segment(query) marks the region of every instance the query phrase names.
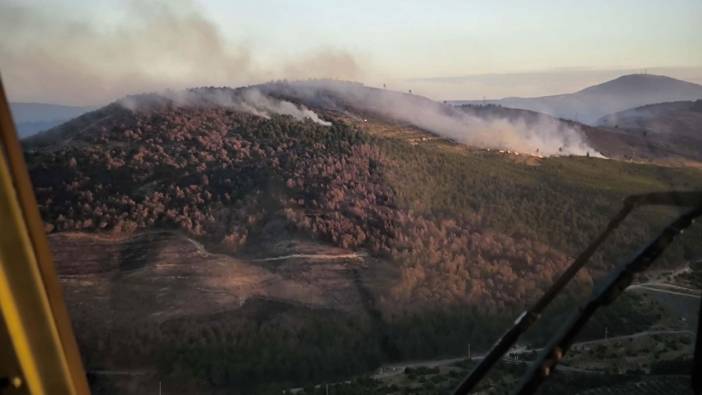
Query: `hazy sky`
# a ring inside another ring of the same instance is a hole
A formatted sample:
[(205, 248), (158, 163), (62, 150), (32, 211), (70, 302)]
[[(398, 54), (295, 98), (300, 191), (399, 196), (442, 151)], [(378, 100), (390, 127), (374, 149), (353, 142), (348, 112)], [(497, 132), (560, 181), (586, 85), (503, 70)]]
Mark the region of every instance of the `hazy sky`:
[(359, 80), (371, 85), (387, 84), (391, 88), (413, 91), (439, 99), (542, 95), (568, 92), (627, 73), (642, 71), (669, 75), (702, 84), (702, 0), (631, 1), (627, 0), (554, 1), (458, 1), (303, 0), (211, 1), (38, 1), (0, 0), (0, 70), (11, 100), (54, 102), (72, 104), (102, 104), (129, 93), (201, 85), (238, 85), (280, 78), (291, 79), (325, 77)]

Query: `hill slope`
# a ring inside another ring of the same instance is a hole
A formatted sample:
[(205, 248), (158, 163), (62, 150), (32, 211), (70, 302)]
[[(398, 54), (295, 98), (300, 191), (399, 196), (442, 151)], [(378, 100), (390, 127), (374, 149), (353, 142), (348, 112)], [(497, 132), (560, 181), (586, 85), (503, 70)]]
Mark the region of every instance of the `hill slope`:
[(649, 145), (657, 145), (667, 152), (691, 159), (698, 160), (702, 159), (702, 100), (654, 104), (636, 108), (608, 115), (597, 121), (598, 125), (618, 134), (647, 141)]
[(647, 105), (608, 115), (598, 120), (597, 125), (608, 127), (614, 127), (631, 130), (647, 131), (654, 135), (665, 135), (697, 139), (702, 138), (702, 100), (695, 101), (684, 101)]
[(700, 85), (663, 76), (638, 74), (624, 75), (616, 79), (569, 94), (529, 98), (506, 98), (498, 100), (478, 101), (453, 101), (454, 104), (497, 104), (507, 107), (532, 110), (562, 118), (574, 120), (588, 124), (595, 124), (599, 118), (609, 114), (649, 104), (685, 100), (696, 100), (702, 98), (702, 86)]
[[(82, 116), (50, 132), (25, 141), (26, 155), (43, 218), (46, 222), (88, 369), (145, 370), (187, 392), (202, 393), (204, 388), (250, 393), (267, 385), (289, 387), (346, 377), (374, 369), (383, 361), (453, 355), (469, 342), (477, 349), (486, 348), (526, 301), (532, 300), (607, 221), (626, 194), (655, 190), (702, 188), (701, 172), (581, 157), (556, 157), (523, 161), (520, 157), (479, 149), (430, 134), (405, 113), (389, 114), (317, 90), (305, 97), (300, 89), (267, 91), (264, 86), (261, 97), (239, 101), (236, 90), (203, 89), (183, 99), (153, 95), (135, 97)], [(569, 299), (588, 291), (594, 277), (638, 247), (671, 212), (655, 209), (632, 219), (579, 278)], [(674, 264), (699, 251), (696, 232), (691, 232), (659, 264)], [(624, 319), (640, 322), (634, 311)]]
[[(256, 115), (276, 114), (289, 115), (298, 120), (308, 118), (319, 124), (328, 125), (327, 121), (319, 117), (311, 108), (332, 114), (343, 114), (362, 121), (372, 115), (387, 120), (405, 123), (447, 139), (477, 147), (510, 150), (525, 153), (533, 153), (538, 149), (541, 155), (584, 155), (595, 150), (586, 143), (582, 134), (561, 124), (546, 120), (536, 125), (502, 119), (483, 119), (458, 110), (452, 106), (420, 96), (364, 86), (358, 83), (330, 80), (311, 80), (292, 82), (277, 82), (237, 89), (221, 88), (200, 88), (172, 94), (167, 98), (151, 95), (124, 98), (121, 102), (124, 108), (150, 108), (164, 105), (163, 99), (176, 104), (199, 107), (206, 106), (221, 106)], [(83, 128), (62, 131), (61, 126), (37, 139), (45, 139), (52, 135), (78, 133), (89, 125), (88, 121), (98, 119), (97, 114), (84, 118)]]

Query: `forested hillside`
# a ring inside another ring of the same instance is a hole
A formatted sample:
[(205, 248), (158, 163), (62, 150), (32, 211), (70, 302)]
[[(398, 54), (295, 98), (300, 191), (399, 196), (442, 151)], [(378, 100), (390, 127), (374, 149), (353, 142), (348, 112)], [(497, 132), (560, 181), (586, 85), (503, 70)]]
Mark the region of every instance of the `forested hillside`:
[[(100, 333), (84, 316), (79, 337), (91, 368), (157, 367), (159, 375), (199, 387), (230, 388), (259, 388), (260, 383), (299, 384), (343, 377), (375, 368), (382, 361), (452, 354), (471, 340), (484, 347), (528, 300), (533, 300), (606, 223), (627, 194), (660, 190), (702, 188), (700, 170), (641, 165), (584, 157), (557, 157), (524, 161), (493, 151), (471, 149), (445, 140), (429, 140), (418, 145), (401, 137), (387, 137), (359, 124), (347, 114), (336, 113), (331, 126), (278, 114), (266, 118), (218, 106), (182, 106), (167, 102), (136, 112), (115, 104), (66, 124), (45, 145), (40, 137), (26, 144), (26, 156), (48, 233), (79, 232), (104, 235), (133, 235), (156, 230), (177, 231), (204, 244), (207, 249), (251, 262), (284, 237), (308, 240), (368, 254), (363, 266), (349, 268), (350, 281), (357, 283), (364, 307), (362, 311), (350, 313), (255, 300), (213, 316), (153, 322), (136, 328), (125, 323)], [(573, 297), (588, 291), (594, 279), (635, 250), (663, 223), (670, 210), (648, 210), (632, 218), (578, 278)], [(675, 246), (660, 264), (673, 264), (700, 253), (699, 230)], [(374, 265), (392, 267), (391, 274), (368, 283)], [(140, 359), (124, 352), (134, 348), (147, 350)], [(352, 364), (344, 358), (353, 352)]]

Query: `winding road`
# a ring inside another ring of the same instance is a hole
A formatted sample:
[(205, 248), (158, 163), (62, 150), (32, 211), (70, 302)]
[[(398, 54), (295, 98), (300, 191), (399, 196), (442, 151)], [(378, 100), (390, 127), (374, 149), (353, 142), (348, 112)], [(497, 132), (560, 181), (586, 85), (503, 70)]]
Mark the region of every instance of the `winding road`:
[(253, 259), (250, 261), (257, 262), (266, 262), (283, 260), (290, 259), (305, 259), (326, 260), (349, 259), (364, 259), (367, 255), (363, 253), (334, 254), (299, 254), (295, 253), (297, 254), (292, 254), (265, 258)]

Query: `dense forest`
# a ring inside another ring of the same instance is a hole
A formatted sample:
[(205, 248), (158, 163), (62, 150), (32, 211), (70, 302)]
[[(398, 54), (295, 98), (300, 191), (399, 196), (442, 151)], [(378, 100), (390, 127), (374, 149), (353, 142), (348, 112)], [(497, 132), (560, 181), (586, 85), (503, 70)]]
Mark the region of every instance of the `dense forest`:
[[(234, 256), (248, 257), (268, 235), (266, 224), (282, 220), (289, 231), (351, 250), (367, 251), (373, 259), (388, 260), (399, 268), (399, 278), (374, 296), (383, 324), (379, 328), (371, 318), (273, 305), (246, 304), (238, 316), (211, 317), (207, 320), (178, 320), (140, 328), (116, 328), (108, 338), (80, 337), (89, 367), (137, 366), (149, 360), (165, 376), (186, 386), (257, 388), (264, 382), (281, 386), (343, 378), (372, 369), (384, 361), (455, 354), (469, 341), (485, 347), (527, 302), (534, 299), (605, 224), (627, 194), (658, 190), (702, 188), (699, 170), (675, 169), (590, 158), (557, 157), (541, 160), (535, 167), (515, 162), (498, 153), (465, 149), (446, 142), (418, 145), (369, 133), (342, 121), (326, 126), (285, 116), (260, 117), (223, 108), (178, 107), (167, 103), (144, 111), (130, 111), (115, 104), (61, 127), (71, 133), (26, 143), (26, 155), (47, 232), (77, 231), (127, 235), (153, 229), (177, 229), (213, 249)], [(620, 262), (654, 232), (673, 211), (656, 208), (634, 216), (578, 278), (569, 300), (587, 292), (603, 270)], [(670, 250), (661, 264), (672, 264), (702, 253), (697, 230)], [(629, 311), (642, 322), (648, 321), (646, 312)]]
[[(366, 249), (376, 256), (393, 260), (403, 267), (403, 281), (386, 296), (390, 302), (410, 299), (420, 304), (470, 303), (479, 300), (481, 307), (499, 309), (528, 299), (557, 273), (605, 224), (627, 194), (672, 188), (690, 188), (701, 183), (698, 171), (632, 164), (589, 158), (552, 158), (537, 166), (523, 166), (483, 154), (463, 154), (433, 146), (414, 146), (399, 140), (380, 139), (341, 123), (329, 127), (281, 116), (266, 119), (221, 108), (167, 108), (135, 113), (118, 106), (89, 131), (68, 138), (68, 144), (28, 151), (32, 176), (48, 231), (136, 232), (152, 228), (176, 228), (232, 254), (255, 242), (257, 232), (273, 217), (283, 217), (289, 226), (345, 248)], [(660, 210), (634, 217), (595, 260), (595, 267), (615, 264), (621, 254), (629, 254), (659, 226), (668, 211)], [(674, 262), (694, 253), (697, 243), (680, 243), (669, 255)], [(586, 285), (592, 281), (584, 271), (581, 279)]]
[(372, 139), (361, 131), (342, 125), (327, 127), (282, 117), (269, 120), (223, 109), (194, 109), (187, 111), (166, 110), (144, 114), (120, 111), (90, 134), (84, 134), (61, 150), (42, 150), (29, 154), (32, 175), (48, 231), (136, 232), (152, 228), (177, 228), (231, 254), (255, 242), (256, 232), (273, 217), (285, 217), (289, 226), (345, 248), (369, 250), (373, 255), (398, 262), (404, 269), (402, 282), (387, 296), (389, 302), (412, 299), (420, 306), (424, 304), (469, 303), (480, 299), (480, 307), (498, 309), (522, 300), (560, 270), (567, 261), (565, 256), (547, 245), (525, 237), (505, 235), (483, 225), (477, 214), (436, 215), (399, 207), (394, 186), (388, 182), (388, 168), (395, 167)]
[[(510, 324), (511, 318), (478, 313), (475, 309), (456, 308), (405, 316), (387, 324), (384, 337), (364, 318), (332, 311), (312, 311), (282, 303), (258, 301), (246, 305), (237, 315), (225, 314), (210, 317), (174, 320), (159, 324), (110, 328), (109, 337), (90, 328), (78, 336), (86, 364), (94, 370), (130, 369), (149, 372), (144, 381), (150, 385), (162, 381), (184, 393), (200, 394), (203, 388), (220, 389), (224, 394), (234, 391), (279, 394), (281, 390), (313, 384), (341, 382), (368, 372), (385, 362), (465, 355), (469, 343), (474, 354), (485, 352), (496, 336)], [(585, 329), (580, 339), (599, 338), (605, 325), (613, 336), (644, 330), (654, 323), (660, 313), (656, 306), (642, 305), (637, 297), (628, 296), (597, 315)], [(564, 304), (547, 316), (549, 322), (544, 322), (529, 333), (525, 340), (536, 345), (543, 344), (554, 326), (565, 317)], [(119, 393), (125, 388), (112, 384), (108, 377), (93, 377), (98, 393)], [(395, 352), (391, 359), (388, 353), (389, 347)]]

